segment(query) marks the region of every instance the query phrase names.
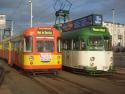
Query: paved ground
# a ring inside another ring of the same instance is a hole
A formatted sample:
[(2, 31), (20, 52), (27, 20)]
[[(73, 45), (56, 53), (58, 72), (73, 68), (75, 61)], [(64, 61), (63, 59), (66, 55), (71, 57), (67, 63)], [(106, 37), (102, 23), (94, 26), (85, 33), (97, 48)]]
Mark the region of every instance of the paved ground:
[(3, 84), (0, 89), (0, 94), (50, 94), (50, 93), (42, 88), (36, 83), (27, 77), (22, 74), (24, 73), (18, 72), (19, 71), (15, 69), (10, 67), (4, 62), (2, 65), (3, 65), (6, 71), (5, 79), (4, 80)]
[(125, 68), (117, 68), (117, 73), (119, 73), (125, 75)]
[[(116, 75), (113, 77), (100, 77), (94, 78), (96, 77), (90, 77), (71, 73), (63, 71), (58, 75), (58, 77), (46, 75), (40, 75), (42, 76), (34, 77), (30, 78), (22, 74), (13, 68), (11, 68), (4, 62), (2, 65), (5, 69), (7, 71), (4, 83), (3, 84), (0, 89), (0, 94), (125, 94), (125, 89), (124, 91), (125, 85), (125, 68), (117, 68), (117, 71), (118, 75)], [(1, 59), (0, 62), (2, 62)]]

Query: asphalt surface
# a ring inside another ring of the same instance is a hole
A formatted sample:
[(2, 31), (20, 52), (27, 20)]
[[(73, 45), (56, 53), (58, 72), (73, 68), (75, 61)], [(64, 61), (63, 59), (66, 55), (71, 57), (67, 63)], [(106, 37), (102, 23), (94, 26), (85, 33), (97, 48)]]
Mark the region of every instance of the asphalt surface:
[(80, 74), (76, 74), (64, 71), (61, 71), (58, 75), (50, 74), (42, 74), (34, 76), (24, 74), (23, 72), (17, 69), (13, 68), (12, 68), (6, 64), (6, 63), (1, 60), (0, 61), (0, 66), (1, 66), (5, 69), (5, 73), (6, 72), (4, 81), (1, 86), (0, 89), (0, 94), (125, 94), (125, 68), (117, 68), (117, 74), (113, 74), (112, 76), (104, 76), (96, 77), (88, 76)]

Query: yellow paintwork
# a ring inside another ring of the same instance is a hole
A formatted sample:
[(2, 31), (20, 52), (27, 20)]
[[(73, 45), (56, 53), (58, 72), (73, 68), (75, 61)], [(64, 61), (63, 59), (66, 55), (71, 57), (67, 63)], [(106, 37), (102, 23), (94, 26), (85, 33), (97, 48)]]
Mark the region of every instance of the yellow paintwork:
[(0, 49), (2, 49), (2, 44), (0, 42)]
[[(52, 55), (51, 60), (49, 62), (43, 62), (40, 60), (40, 55), (23, 55), (22, 59), (24, 62), (22, 62), (24, 65), (31, 65), (30, 62), (32, 62), (32, 65), (59, 65), (62, 64), (62, 55), (59, 54), (59, 55)], [(31, 57), (33, 58), (31, 59)], [(59, 57), (60, 57), (60, 58)], [(58, 59), (59, 58), (59, 59)]]

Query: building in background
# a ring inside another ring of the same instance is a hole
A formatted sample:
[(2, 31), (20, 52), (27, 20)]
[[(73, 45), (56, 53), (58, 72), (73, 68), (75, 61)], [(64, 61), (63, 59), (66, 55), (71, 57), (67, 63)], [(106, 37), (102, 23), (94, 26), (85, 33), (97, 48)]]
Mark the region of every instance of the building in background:
[(125, 48), (125, 24), (115, 23), (114, 24), (111, 22), (103, 22), (103, 26), (107, 27), (108, 28), (110, 33), (112, 36), (112, 45), (115, 50), (119, 49), (122, 50)]
[(13, 21), (11, 20), (7, 20), (7, 16), (3, 14), (0, 14), (0, 41), (4, 40), (3, 39), (3, 38), (10, 37), (13, 35)]
[(6, 15), (2, 14), (0, 14), (0, 29), (5, 29), (6, 27)]
[(0, 41), (1, 41), (3, 36), (3, 32), (6, 27), (6, 15), (2, 14), (0, 14)]

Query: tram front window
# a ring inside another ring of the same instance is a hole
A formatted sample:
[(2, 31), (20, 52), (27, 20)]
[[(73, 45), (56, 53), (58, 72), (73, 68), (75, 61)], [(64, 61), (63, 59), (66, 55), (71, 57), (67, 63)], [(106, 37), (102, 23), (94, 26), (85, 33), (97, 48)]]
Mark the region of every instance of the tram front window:
[(100, 36), (90, 36), (88, 40), (88, 44), (90, 49), (103, 49), (103, 38)]
[(37, 45), (36, 49), (37, 47), (37, 52), (53, 52), (54, 50), (54, 41), (46, 40), (47, 41), (39, 40), (37, 41)]

